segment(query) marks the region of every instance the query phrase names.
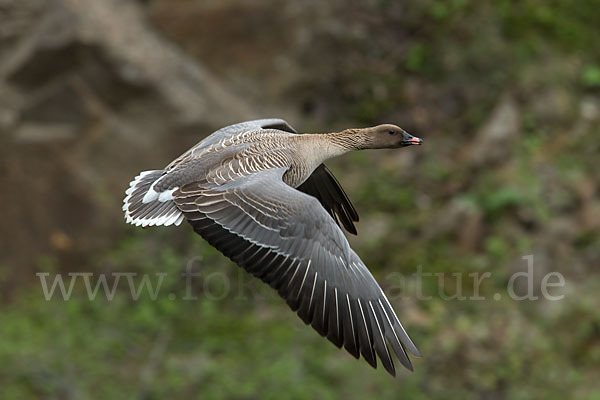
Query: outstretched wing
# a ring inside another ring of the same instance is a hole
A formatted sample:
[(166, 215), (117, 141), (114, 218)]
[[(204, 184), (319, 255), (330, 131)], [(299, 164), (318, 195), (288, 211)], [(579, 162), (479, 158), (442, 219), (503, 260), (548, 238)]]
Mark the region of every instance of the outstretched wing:
[(276, 289), (294, 311), (308, 324), (339, 347), (343, 346), (358, 359), (360, 353), (375, 368), (378, 355), (388, 373), (395, 375), (395, 368), (387, 343), (405, 368), (413, 369), (405, 349), (418, 356), (419, 352), (408, 336), (383, 292), (365, 265), (350, 247), (340, 228), (314, 198), (286, 185), (282, 180), (285, 168), (257, 172), (220, 186), (205, 181), (191, 183), (181, 187), (174, 194), (176, 204), (196, 231), (211, 244), (243, 268)]

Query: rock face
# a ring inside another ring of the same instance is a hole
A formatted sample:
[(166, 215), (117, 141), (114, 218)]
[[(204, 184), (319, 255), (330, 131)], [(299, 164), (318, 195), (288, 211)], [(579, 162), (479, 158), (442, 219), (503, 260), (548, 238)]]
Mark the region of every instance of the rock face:
[(489, 163), (495, 163), (504, 161), (511, 155), (511, 146), (520, 133), (520, 117), (519, 110), (514, 99), (510, 95), (506, 94), (501, 99), (494, 109), (490, 118), (483, 126), (478, 133), (476, 137), (471, 151), (473, 161), (475, 165), (479, 166)]
[(138, 170), (159, 168), (180, 152), (216, 127), (255, 116), (249, 106), (199, 65), (146, 25), (141, 12), (134, 3), (115, 0), (28, 0), (0, 0), (5, 21), (0, 24), (0, 183), (3, 187), (2, 203), (5, 208), (0, 233), (3, 263), (33, 269), (36, 254), (50, 250), (66, 253), (82, 253), (101, 244), (102, 230), (121, 222), (120, 203), (123, 189)]

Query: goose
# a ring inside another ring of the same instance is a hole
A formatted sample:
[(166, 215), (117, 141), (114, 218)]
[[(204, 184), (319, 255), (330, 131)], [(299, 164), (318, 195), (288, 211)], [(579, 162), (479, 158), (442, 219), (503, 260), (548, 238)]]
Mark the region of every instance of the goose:
[(199, 235), (238, 265), (276, 290), (298, 316), (339, 348), (343, 347), (357, 359), (361, 356), (373, 367), (377, 369), (377, 357), (392, 376), (396, 374), (393, 355), (410, 371), (414, 369), (407, 352), (419, 358), (421, 354), (403, 327), (386, 296), (366, 266), (351, 248), (340, 226), (355, 235), (358, 215), (350, 200), (332, 173), (322, 162), (353, 150), (395, 148), (422, 144), (422, 140), (391, 124), (324, 134), (300, 134), (283, 119), (262, 119), (232, 125), (217, 130), (162, 169), (142, 172), (129, 184), (123, 206), (126, 222), (142, 227), (179, 225), (185, 218)]

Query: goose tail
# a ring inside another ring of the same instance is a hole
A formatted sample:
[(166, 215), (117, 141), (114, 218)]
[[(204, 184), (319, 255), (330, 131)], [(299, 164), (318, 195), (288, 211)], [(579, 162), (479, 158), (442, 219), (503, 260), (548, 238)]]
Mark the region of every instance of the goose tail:
[(173, 201), (172, 193), (175, 189), (163, 191), (159, 193), (154, 190), (154, 184), (163, 176), (164, 170), (154, 170), (150, 171), (143, 171), (130, 182), (130, 186), (126, 191), (123, 208), (125, 215), (126, 222), (138, 226), (146, 227), (149, 226), (160, 226), (179, 225), (183, 220), (184, 216)]

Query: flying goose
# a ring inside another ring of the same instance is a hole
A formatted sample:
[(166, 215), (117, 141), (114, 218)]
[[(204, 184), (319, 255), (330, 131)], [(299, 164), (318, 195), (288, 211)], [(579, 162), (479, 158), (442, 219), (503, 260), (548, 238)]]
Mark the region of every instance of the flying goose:
[(325, 134), (300, 134), (282, 119), (262, 119), (228, 126), (213, 133), (172, 162), (163, 170), (144, 171), (135, 178), (126, 192), (123, 208), (127, 222), (141, 227), (179, 225), (185, 218), (196, 232), (221, 252), (247, 271), (276, 289), (303, 321), (339, 347), (343, 347), (356, 358), (361, 354), (372, 367), (377, 368), (376, 354), (388, 372), (395, 377), (395, 367), (389, 347), (402, 364), (412, 372), (413, 367), (406, 351), (417, 357), (421, 354), (404, 329), (384, 293), (366, 266), (351, 248), (339, 225), (355, 235), (358, 214), (340, 184), (323, 163), (327, 159), (353, 150), (403, 147), (422, 143), (421, 139), (412, 136), (397, 126), (389, 124)]

